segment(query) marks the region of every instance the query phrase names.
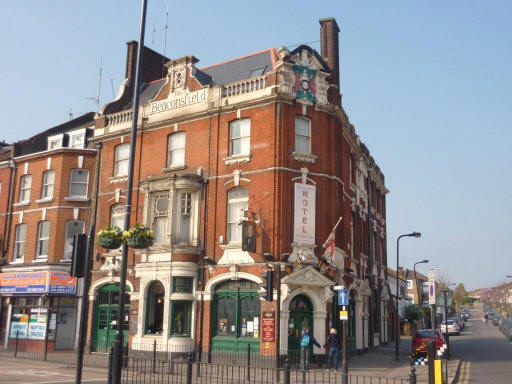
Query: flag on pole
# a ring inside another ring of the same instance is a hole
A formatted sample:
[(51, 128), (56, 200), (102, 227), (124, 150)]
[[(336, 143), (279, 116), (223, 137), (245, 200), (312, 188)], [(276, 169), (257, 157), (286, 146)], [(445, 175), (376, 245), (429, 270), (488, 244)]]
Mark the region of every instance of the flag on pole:
[(342, 217), (340, 217), (336, 224), (329, 235), (327, 239), (323, 244), (323, 248), (325, 248), (324, 257), (330, 265), (334, 262), (333, 258), (335, 251), (335, 234), (336, 230), (342, 219)]

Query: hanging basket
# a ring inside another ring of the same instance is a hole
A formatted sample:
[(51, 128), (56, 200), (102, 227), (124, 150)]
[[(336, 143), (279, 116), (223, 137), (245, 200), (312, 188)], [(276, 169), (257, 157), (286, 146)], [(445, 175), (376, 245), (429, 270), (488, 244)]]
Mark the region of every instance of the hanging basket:
[(147, 238), (149, 237), (136, 236), (132, 236), (126, 240), (128, 247), (135, 249), (142, 249), (150, 247), (153, 243), (153, 239)]
[(123, 241), (122, 237), (120, 236), (106, 235), (100, 235), (98, 238), (99, 245), (103, 248), (108, 249), (117, 249), (122, 245)]

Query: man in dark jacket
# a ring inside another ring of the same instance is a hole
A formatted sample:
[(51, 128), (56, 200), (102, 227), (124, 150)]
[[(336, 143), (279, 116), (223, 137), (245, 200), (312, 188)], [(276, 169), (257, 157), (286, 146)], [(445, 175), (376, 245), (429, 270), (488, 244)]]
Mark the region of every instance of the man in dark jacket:
[(332, 361), (334, 357), (335, 369), (338, 370), (339, 356), (341, 342), (340, 338), (337, 333), (336, 329), (332, 328), (328, 337), (324, 345), (324, 348), (330, 346), (327, 365), (327, 369), (330, 370), (332, 366)]
[(311, 328), (309, 325), (303, 332), (300, 339), (301, 359), (301, 370), (308, 370), (309, 366), (309, 362), (311, 355), (311, 349), (313, 344), (320, 348), (324, 349), (323, 348), (312, 335)]

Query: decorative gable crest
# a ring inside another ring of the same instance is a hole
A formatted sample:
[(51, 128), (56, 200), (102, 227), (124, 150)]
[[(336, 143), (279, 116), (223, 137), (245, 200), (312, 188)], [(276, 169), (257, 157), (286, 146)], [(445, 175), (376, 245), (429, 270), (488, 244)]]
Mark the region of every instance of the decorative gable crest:
[(323, 275), (312, 266), (307, 266), (307, 267), (295, 270), (294, 272), (282, 279), (282, 282), (290, 286), (294, 285), (301, 286), (305, 285), (310, 286), (316, 286), (323, 287), (332, 286), (333, 282), (329, 279)]
[(281, 65), (284, 70), (280, 74), (281, 85), (284, 92), (293, 95), (298, 102), (309, 105), (318, 103), (323, 104), (327, 103), (327, 91), (329, 85), (326, 79), (330, 73), (330, 69), (320, 55), (313, 49), (305, 45), (301, 45), (291, 52), (284, 48), (280, 49), (280, 54), (283, 59)]

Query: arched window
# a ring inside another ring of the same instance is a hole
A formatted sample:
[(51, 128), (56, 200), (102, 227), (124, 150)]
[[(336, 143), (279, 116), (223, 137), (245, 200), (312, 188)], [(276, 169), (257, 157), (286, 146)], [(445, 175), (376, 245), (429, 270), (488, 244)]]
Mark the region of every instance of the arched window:
[(151, 283), (147, 291), (146, 302), (146, 311), (145, 334), (162, 334), (163, 330), (164, 301), (165, 294), (163, 285), (159, 282), (155, 281), (156, 282)]
[(242, 226), (238, 224), (242, 221), (242, 211), (248, 208), (248, 189), (243, 187), (231, 189), (228, 193), (227, 225), (227, 239), (228, 243), (237, 243), (241, 244), (242, 238)]

